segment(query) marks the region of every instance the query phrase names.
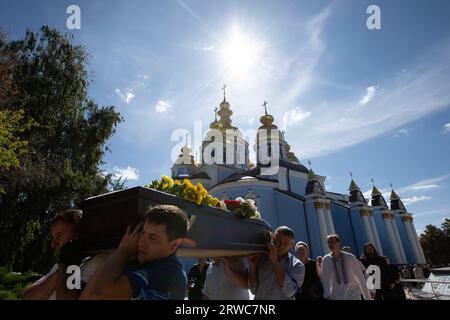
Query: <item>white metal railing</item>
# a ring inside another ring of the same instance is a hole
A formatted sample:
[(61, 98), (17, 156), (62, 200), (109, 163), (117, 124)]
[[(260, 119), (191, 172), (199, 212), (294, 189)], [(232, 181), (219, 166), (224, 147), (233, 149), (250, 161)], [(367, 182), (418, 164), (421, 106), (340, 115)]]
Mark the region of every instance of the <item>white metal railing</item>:
[[(443, 281), (424, 279), (402, 279), (406, 293), (410, 295), (410, 297), (414, 299), (427, 300), (450, 300), (450, 295), (442, 293), (436, 289), (437, 284), (444, 293), (446, 286), (450, 287), (450, 281)], [(428, 288), (432, 290), (423, 290), (427, 284), (429, 284)]]

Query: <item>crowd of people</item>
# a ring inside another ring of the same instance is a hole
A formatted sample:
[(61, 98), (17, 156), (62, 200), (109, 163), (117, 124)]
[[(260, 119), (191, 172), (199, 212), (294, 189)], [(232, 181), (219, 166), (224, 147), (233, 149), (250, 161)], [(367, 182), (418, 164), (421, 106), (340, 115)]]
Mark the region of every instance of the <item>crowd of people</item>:
[[(323, 257), (311, 258), (309, 245), (302, 241), (295, 243), (295, 232), (285, 225), (276, 228), (268, 243), (266, 252), (245, 256), (204, 258), (199, 258), (187, 274), (175, 255), (187, 233), (188, 227), (187, 215), (179, 207), (168, 205), (158, 205), (149, 209), (144, 220), (133, 228), (129, 227), (116, 250), (84, 258), (79, 239), (79, 228), (82, 212), (78, 210), (68, 210), (57, 216), (51, 224), (52, 247), (58, 252), (58, 261), (48, 274), (26, 288), (23, 299), (109, 299), (184, 300), (313, 300), (406, 300), (401, 279), (425, 278), (424, 270), (416, 265), (412, 271), (407, 265), (400, 271), (397, 266), (391, 264), (388, 257), (380, 256), (373, 244), (366, 244), (360, 259), (353, 255), (350, 246), (341, 247), (340, 235), (334, 234), (328, 235), (327, 244), (330, 252)], [(368, 283), (369, 275), (367, 270), (370, 266), (377, 266), (381, 272), (379, 288), (370, 290)], [(68, 288), (69, 267), (74, 265), (80, 266), (80, 287)]]

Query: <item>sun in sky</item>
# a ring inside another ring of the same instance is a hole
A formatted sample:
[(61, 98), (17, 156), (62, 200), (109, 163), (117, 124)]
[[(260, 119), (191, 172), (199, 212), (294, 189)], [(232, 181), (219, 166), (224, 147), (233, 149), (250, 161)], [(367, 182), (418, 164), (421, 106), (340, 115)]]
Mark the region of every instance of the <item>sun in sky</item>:
[(243, 31), (236, 25), (234, 25), (225, 39), (218, 51), (220, 55), (221, 64), (223, 65), (225, 75), (229, 81), (233, 81), (239, 83), (248, 82), (255, 78), (255, 75), (261, 67), (264, 61), (264, 50), (266, 43), (250, 33)]

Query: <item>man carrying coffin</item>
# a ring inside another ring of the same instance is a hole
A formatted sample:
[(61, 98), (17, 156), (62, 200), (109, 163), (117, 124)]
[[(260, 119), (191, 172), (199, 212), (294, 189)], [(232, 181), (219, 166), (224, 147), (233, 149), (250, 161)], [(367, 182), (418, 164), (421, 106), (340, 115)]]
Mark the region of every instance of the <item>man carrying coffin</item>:
[[(82, 248), (78, 239), (80, 228), (80, 223), (82, 216), (82, 211), (75, 209), (69, 209), (57, 215), (53, 220), (51, 224), (50, 233), (52, 240), (51, 245), (58, 254), (58, 260), (49, 273), (26, 288), (23, 295), (23, 299), (28, 300), (69, 300), (78, 299), (81, 291), (97, 268), (106, 258), (106, 254), (100, 254), (83, 260), (83, 255)], [(67, 281), (70, 275), (67, 271), (70, 266), (80, 266), (80, 282), (78, 288), (68, 288)]]
[(187, 287), (187, 278), (183, 268), (176, 258), (176, 252), (187, 232), (188, 222), (186, 214), (176, 206), (168, 205), (158, 205), (151, 208), (147, 211), (145, 221), (137, 225), (135, 229), (128, 228), (116, 251), (111, 254), (105, 262), (103, 266), (99, 268), (88, 283), (80, 298), (85, 299), (123, 299), (146, 300), (167, 300), (172, 299), (179, 300), (184, 299)]

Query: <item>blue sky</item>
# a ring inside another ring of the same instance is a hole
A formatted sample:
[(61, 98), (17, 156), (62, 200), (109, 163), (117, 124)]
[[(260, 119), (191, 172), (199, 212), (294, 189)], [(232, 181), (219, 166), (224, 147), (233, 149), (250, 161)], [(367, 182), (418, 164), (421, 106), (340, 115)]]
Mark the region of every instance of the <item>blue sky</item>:
[[(89, 93), (100, 105), (115, 105), (125, 119), (109, 143), (112, 152), (106, 155), (105, 171), (128, 175), (128, 185), (142, 185), (161, 175), (170, 173), (172, 150), (180, 141), (170, 141), (174, 129), (183, 128), (193, 131), (195, 121), (203, 121), (204, 131), (213, 119), (213, 110), (222, 99), (221, 86), (225, 81), (228, 85), (227, 97), (234, 112), (233, 123), (243, 130), (256, 130), (264, 99), (269, 101), (268, 112), (274, 115), (276, 124), (286, 130), (286, 138), (304, 165), (309, 158), (316, 173), (327, 176), (326, 185), (329, 191), (347, 193), (350, 170), (364, 193), (370, 189), (372, 176), (378, 188), (387, 192), (391, 182), (415, 218), (415, 226), (420, 232), (426, 224), (440, 225), (443, 219), (450, 216), (450, 27), (450, 2), (444, 0), (422, 1), (366, 1), (360, 0), (316, 1), (199, 1), (12, 1), (0, 0), (0, 25), (12, 39), (24, 36), (26, 28), (38, 29), (43, 23), (74, 34), (76, 43), (83, 44), (91, 56), (89, 68), (95, 81)], [(76, 3), (81, 9), (81, 30), (67, 30), (66, 25), (66, 7)], [(367, 8), (372, 3), (381, 8), (381, 30), (369, 30), (366, 26)]]

